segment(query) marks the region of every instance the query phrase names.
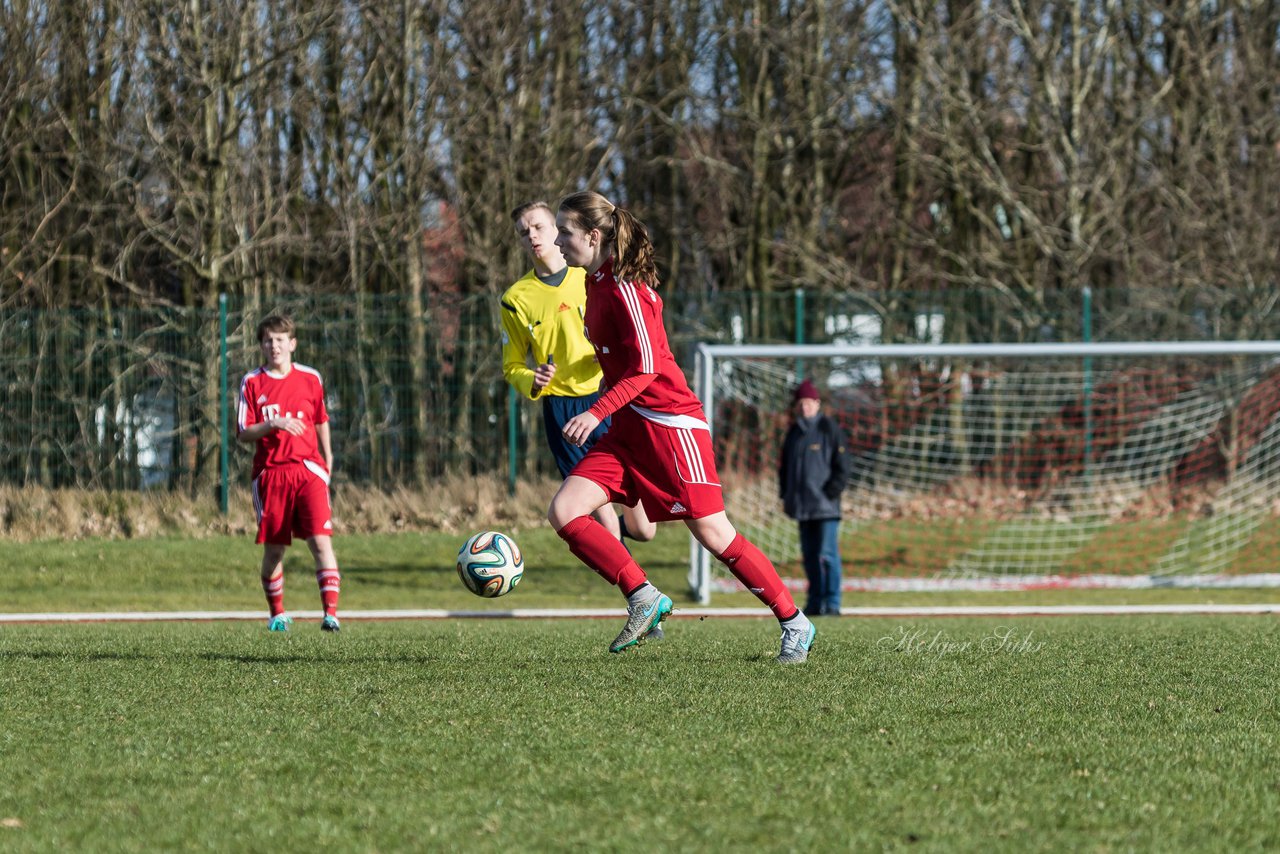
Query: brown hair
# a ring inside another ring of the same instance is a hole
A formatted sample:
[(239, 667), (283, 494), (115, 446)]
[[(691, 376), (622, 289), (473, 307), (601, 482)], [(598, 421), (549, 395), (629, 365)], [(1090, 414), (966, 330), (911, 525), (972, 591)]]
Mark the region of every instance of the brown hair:
[(613, 245), (614, 275), (620, 281), (642, 282), (657, 289), (659, 282), (656, 268), (654, 248), (645, 225), (628, 211), (615, 205), (598, 193), (586, 191), (570, 195), (561, 201), (559, 207), (575, 225), (585, 230), (598, 229), (605, 243)]
[(536, 200), (521, 205), (515, 208), (511, 213), (511, 218), (513, 223), (519, 220), (523, 215), (532, 210), (539, 209), (545, 209), (554, 217), (554, 212), (546, 201)]
[(290, 338), (296, 338), (296, 327), (292, 318), (286, 315), (272, 315), (265, 318), (257, 325), (257, 339), (260, 344), (267, 333), (285, 333)]

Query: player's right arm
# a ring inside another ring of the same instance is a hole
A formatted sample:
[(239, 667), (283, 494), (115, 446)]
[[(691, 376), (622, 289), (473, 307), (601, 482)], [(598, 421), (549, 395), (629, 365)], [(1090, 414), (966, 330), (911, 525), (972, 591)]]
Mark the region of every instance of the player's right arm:
[(515, 306), (504, 298), (501, 303), (503, 373), (507, 382), (527, 399), (535, 399), (534, 389), (535, 379), (534, 371), (526, 365), (526, 355), (532, 350), (532, 340), (528, 329)]
[(248, 443), (255, 442), (269, 431), (264, 422), (258, 421), (258, 414), (255, 407), (250, 403), (251, 387), (251, 375), (247, 375), (242, 379), (237, 404), (237, 440)]

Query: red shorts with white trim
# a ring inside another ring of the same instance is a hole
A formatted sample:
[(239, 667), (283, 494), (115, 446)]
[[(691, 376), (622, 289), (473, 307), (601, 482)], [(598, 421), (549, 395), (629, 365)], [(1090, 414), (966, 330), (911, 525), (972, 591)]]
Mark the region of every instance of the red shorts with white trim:
[(309, 462), (270, 467), (262, 471), (252, 484), (253, 498), (258, 521), (257, 544), (290, 545), (293, 537), (308, 539), (315, 536), (332, 536), (331, 507), (327, 472), (321, 464)]
[(602, 488), (612, 501), (631, 506), (640, 500), (649, 519), (654, 522), (702, 518), (724, 510), (723, 494), (715, 466), (710, 432), (705, 429), (665, 426), (648, 420), (625, 408), (614, 415), (610, 429), (575, 467), (570, 474), (591, 480)]

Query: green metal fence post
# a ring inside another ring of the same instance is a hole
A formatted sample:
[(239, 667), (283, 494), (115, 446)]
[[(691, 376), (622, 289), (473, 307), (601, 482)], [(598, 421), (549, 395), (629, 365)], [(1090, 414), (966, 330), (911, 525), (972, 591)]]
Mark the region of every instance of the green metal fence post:
[(219, 295), (220, 363), (220, 378), (219, 389), (221, 477), (219, 503), (221, 514), (227, 515), (229, 507), (229, 413), (228, 398), (229, 390), (227, 295), (224, 293)]

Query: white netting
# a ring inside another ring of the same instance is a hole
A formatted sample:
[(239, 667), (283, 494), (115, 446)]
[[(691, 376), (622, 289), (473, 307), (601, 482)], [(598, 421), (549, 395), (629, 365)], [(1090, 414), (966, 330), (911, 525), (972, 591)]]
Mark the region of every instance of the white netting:
[(783, 516), (777, 492), (777, 455), (789, 421), (792, 388), (805, 375), (825, 389), (824, 410), (840, 422), (848, 437), (852, 477), (845, 495), (841, 545), (846, 577), (1020, 580), (1023, 584), (1054, 584), (1115, 576), (1142, 577), (1153, 583), (1179, 576), (1247, 575), (1264, 582), (1280, 531), (1280, 346), (1244, 354), (1114, 352), (1126, 345), (1111, 345), (1109, 350), (1037, 355), (987, 355), (982, 348), (878, 348), (877, 358), (858, 357), (841, 347), (824, 356), (818, 348), (774, 348), (771, 356), (733, 355), (731, 347), (703, 348), (713, 356), (699, 374), (704, 400), (710, 400), (729, 517), (789, 574), (798, 574), (796, 524)]

